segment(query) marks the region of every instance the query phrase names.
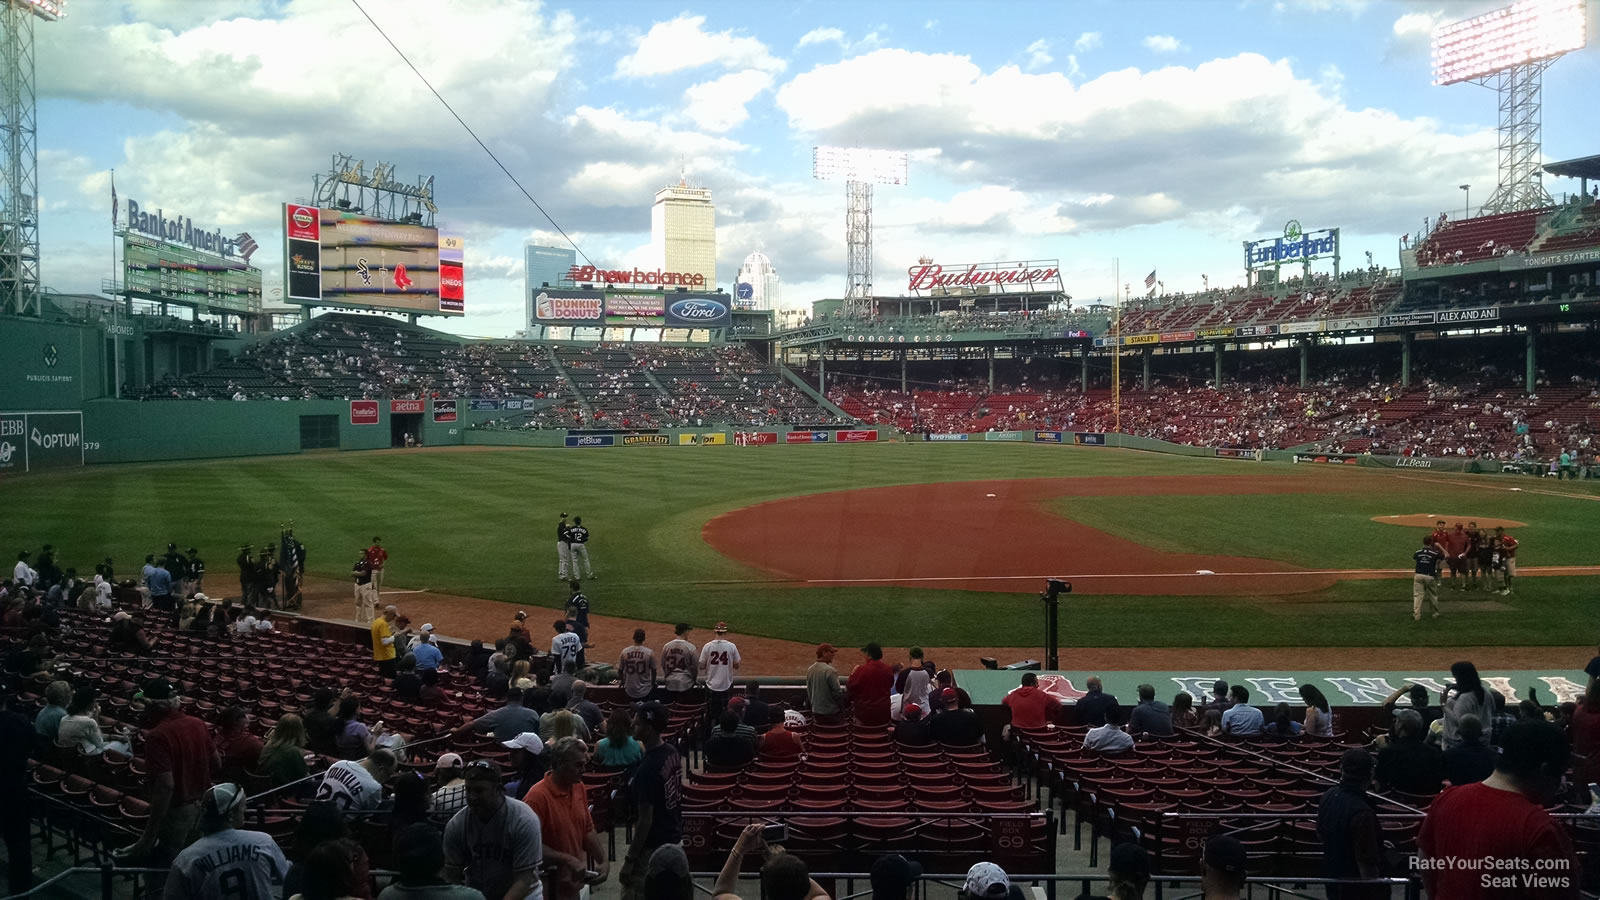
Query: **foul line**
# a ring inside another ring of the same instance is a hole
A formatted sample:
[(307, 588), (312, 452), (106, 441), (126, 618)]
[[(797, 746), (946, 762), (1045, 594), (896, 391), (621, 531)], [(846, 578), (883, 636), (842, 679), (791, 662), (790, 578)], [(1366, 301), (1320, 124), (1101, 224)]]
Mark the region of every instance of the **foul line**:
[[(1207, 574), (1197, 572), (1175, 573), (1061, 574), (1036, 575), (911, 577), (858, 578), (846, 579), (805, 579), (804, 584), (900, 583), (917, 582), (997, 581), (1060, 579), (1143, 579), (1166, 578), (1261, 577), (1284, 577), (1341, 575), (1350, 576), (1368, 575), (1399, 576), (1413, 574), (1413, 569), (1324, 569), (1308, 570), (1253, 572), (1214, 572)], [(1582, 575), (1600, 574), (1600, 566), (1548, 566), (1519, 568), (1518, 575), (1554, 575), (1559, 574)]]

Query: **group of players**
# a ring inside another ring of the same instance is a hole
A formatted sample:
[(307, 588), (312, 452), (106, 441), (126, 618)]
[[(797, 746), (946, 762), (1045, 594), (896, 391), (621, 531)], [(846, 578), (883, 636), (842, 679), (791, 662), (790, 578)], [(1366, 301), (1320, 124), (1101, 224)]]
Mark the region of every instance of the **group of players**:
[(1491, 530), (1479, 527), (1477, 522), (1456, 523), (1452, 529), (1441, 519), (1436, 521), (1434, 531), (1424, 537), (1422, 548), (1414, 553), (1413, 618), (1420, 621), (1425, 600), (1431, 605), (1433, 618), (1439, 618), (1438, 591), (1447, 566), (1452, 589), (1464, 592), (1480, 589), (1503, 596), (1510, 594), (1516, 571), (1516, 553), (1520, 543), (1500, 525)]
[(568, 514), (564, 512), (559, 517), (557, 546), (558, 556), (558, 579), (562, 581), (583, 578), (594, 578), (587, 546), (590, 536), (588, 529), (583, 525), (581, 517), (573, 517), (569, 523)]

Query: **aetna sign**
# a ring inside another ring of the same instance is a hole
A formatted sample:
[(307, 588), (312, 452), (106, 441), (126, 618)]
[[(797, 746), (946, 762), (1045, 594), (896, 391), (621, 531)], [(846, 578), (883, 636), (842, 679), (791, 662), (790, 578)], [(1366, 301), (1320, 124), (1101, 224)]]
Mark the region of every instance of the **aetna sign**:
[(597, 283), (614, 284), (633, 284), (696, 287), (707, 287), (704, 274), (667, 272), (662, 270), (646, 271), (638, 269), (628, 270), (604, 270), (591, 265), (579, 266), (570, 267), (567, 277), (574, 283), (587, 284)]
[(941, 265), (930, 262), (922, 262), (908, 269), (909, 280), (908, 290), (915, 292), (927, 290), (972, 288), (986, 286), (1027, 290), (1061, 290), (1060, 271), (1056, 260), (1031, 262), (1009, 262), (987, 263), (954, 266), (948, 271)]

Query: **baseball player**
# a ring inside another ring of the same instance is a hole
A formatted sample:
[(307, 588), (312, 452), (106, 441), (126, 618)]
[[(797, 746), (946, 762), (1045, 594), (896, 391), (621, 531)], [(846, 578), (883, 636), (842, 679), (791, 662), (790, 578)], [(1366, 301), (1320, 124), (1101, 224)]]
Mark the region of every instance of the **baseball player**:
[(1445, 551), (1450, 573), (1452, 589), (1463, 591), (1467, 589), (1467, 557), (1473, 550), (1473, 546), (1463, 523), (1457, 522), (1453, 530), (1448, 532), (1442, 549)]
[(1422, 548), (1413, 554), (1415, 569), (1413, 584), (1413, 621), (1421, 621), (1424, 598), (1431, 604), (1433, 618), (1438, 618), (1440, 614), (1438, 600), (1438, 582), (1443, 554), (1438, 550), (1433, 536), (1429, 535), (1423, 538)]
[(576, 670), (578, 664), (579, 656), (582, 650), (582, 640), (577, 634), (568, 630), (567, 619), (557, 619), (554, 623), (555, 636), (551, 640), (550, 655), (555, 658), (557, 672)]
[(589, 614), (590, 604), (581, 588), (581, 582), (575, 579), (569, 582), (570, 593), (566, 606), (569, 619), (576, 621), (577, 625), (576, 631), (585, 646), (588, 646)]
[(1474, 551), (1478, 559), (1478, 565), (1482, 578), (1481, 582), (1483, 589), (1492, 593), (1498, 590), (1497, 583), (1502, 565), (1495, 560), (1499, 546), (1497, 538), (1487, 529), (1480, 529), (1480, 537)]
[(647, 633), (642, 629), (636, 629), (633, 634), (633, 644), (622, 651), (619, 657), (618, 668), (621, 674), (625, 694), (633, 701), (648, 701), (654, 692), (656, 684), (657, 668), (652, 650), (643, 644)]
[(719, 622), (714, 629), (716, 637), (700, 650), (700, 670), (704, 673), (707, 690), (708, 712), (712, 721), (716, 720), (726, 708), (733, 682), (734, 674), (740, 667), (741, 660), (737, 647), (725, 637), (729, 626), (724, 622)]
[(355, 621), (359, 624), (372, 625), (375, 613), (375, 598), (371, 590), (373, 577), (370, 565), (370, 556), (364, 552), (359, 555), (352, 569), (352, 576), (354, 585)]
[(372, 544), (365, 552), (368, 560), (371, 573), (371, 590), (375, 604), (379, 595), (380, 595), (385, 565), (388, 558), (387, 552), (381, 545), (381, 537), (374, 536)]
[(191, 581), (191, 588), (193, 592), (203, 592), (204, 588), (205, 565), (203, 560), (199, 558), (197, 548), (190, 547), (188, 551), (187, 568)]
[(693, 688), (698, 676), (698, 665), (697, 648), (684, 637), (692, 628), (689, 624), (681, 623), (675, 627), (675, 638), (664, 645), (661, 654), (661, 670), (666, 689), (674, 697), (685, 695)]
[(563, 512), (560, 516), (558, 527), (557, 549), (558, 553), (558, 579), (564, 581), (568, 580), (571, 563), (569, 524), (567, 520), (567, 514)]
[(1480, 550), (1487, 537), (1475, 521), (1469, 521), (1467, 528), (1469, 547), (1466, 556), (1468, 572), (1468, 588), (1474, 590), (1478, 588), (1481, 577), (1487, 577), (1487, 573), (1483, 571)]
[(1519, 543), (1514, 537), (1504, 532), (1503, 526), (1496, 526), (1494, 541), (1500, 545), (1503, 573), (1503, 586), (1498, 593), (1502, 595), (1510, 595), (1512, 582), (1516, 574), (1516, 553)]
[(587, 542), (589, 538), (589, 530), (583, 526), (581, 517), (575, 517), (572, 525), (568, 530), (570, 560), (572, 568), (571, 574), (575, 578), (580, 577), (580, 561), (582, 570), (581, 577), (588, 578), (594, 577), (587, 548)]

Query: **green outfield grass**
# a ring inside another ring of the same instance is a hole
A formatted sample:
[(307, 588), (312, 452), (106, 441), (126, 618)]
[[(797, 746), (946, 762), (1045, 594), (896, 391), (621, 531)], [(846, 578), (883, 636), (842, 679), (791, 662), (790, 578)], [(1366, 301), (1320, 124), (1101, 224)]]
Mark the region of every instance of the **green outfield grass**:
[[(0, 548), (33, 548), (50, 541), (82, 572), (108, 553), (126, 574), (171, 540), (201, 548), (214, 585), (237, 586), (233, 561), (239, 544), (275, 541), (279, 524), (293, 519), (313, 574), (345, 579), (357, 550), (378, 533), (391, 553), (386, 586), (420, 588), (530, 605), (556, 606), (566, 591), (555, 578), (551, 533), (558, 511), (584, 516), (596, 535), (592, 550), (601, 579), (587, 586), (597, 613), (700, 624), (733, 619), (741, 632), (807, 641), (1018, 645), (1038, 644), (1038, 603), (1028, 595), (883, 587), (799, 588), (763, 585), (771, 576), (721, 556), (699, 538), (702, 525), (720, 513), (763, 501), (819, 491), (972, 479), (1269, 473), (1322, 480), (1340, 475), (1301, 467), (1086, 449), (999, 444), (891, 444), (829, 447), (622, 448), (604, 451), (528, 450), (475, 453), (354, 453), (105, 467), (0, 482), (7, 514), (0, 517)], [(1059, 513), (1161, 549), (1269, 557), (1306, 565), (1391, 569), (1406, 564), (1408, 531), (1367, 521), (1374, 514), (1445, 511), (1522, 519), (1526, 564), (1591, 563), (1600, 504), (1563, 497), (1443, 486), (1425, 479), (1395, 481), (1380, 491), (1261, 496), (1077, 498)], [(1353, 580), (1319, 593), (1277, 598), (1073, 597), (1063, 616), (1064, 645), (1199, 646), (1494, 644), (1569, 644), (1590, 639), (1574, 631), (1600, 578), (1522, 579), (1518, 595), (1414, 629), (1409, 619), (1409, 583)], [(1474, 481), (1495, 485), (1535, 484), (1481, 477)]]

